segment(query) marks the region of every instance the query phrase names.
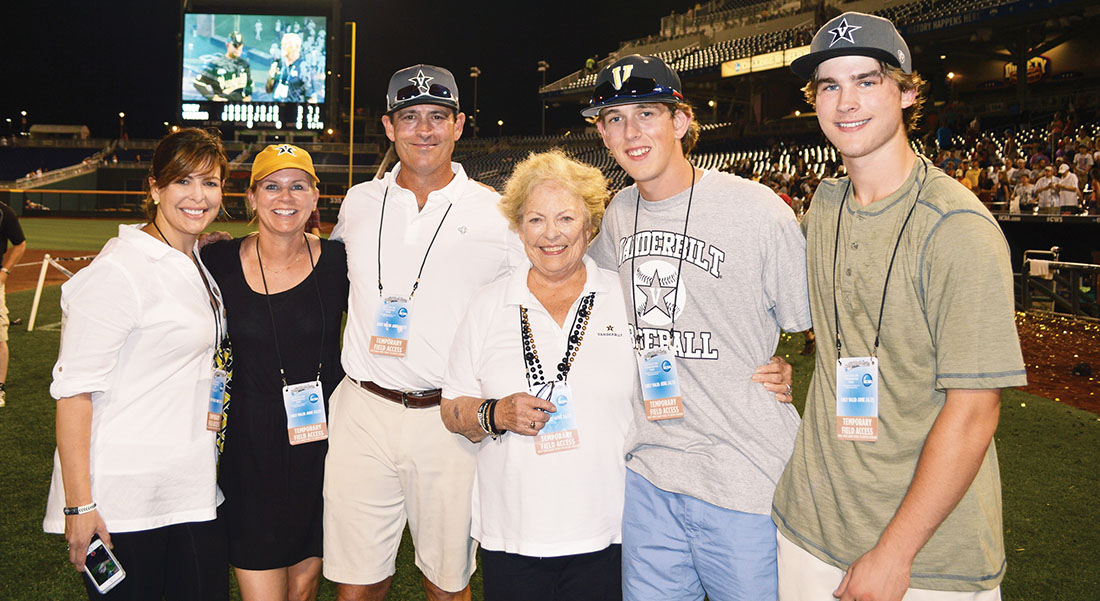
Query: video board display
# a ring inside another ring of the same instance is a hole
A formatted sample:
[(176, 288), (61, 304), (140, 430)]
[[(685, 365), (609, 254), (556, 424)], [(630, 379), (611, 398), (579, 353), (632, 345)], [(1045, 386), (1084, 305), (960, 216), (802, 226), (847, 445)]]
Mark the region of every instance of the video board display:
[(181, 118), (185, 121), (215, 121), (249, 127), (320, 129), (324, 127), (321, 107), (326, 100), (327, 46), (327, 19), (323, 16), (188, 13), (184, 17), (182, 44)]

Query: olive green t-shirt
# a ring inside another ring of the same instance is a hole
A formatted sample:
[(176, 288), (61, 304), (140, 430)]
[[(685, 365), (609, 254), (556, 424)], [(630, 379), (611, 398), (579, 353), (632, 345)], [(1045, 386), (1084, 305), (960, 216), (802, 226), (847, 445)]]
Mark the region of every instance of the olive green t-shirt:
[[(904, 184), (893, 195), (861, 208), (845, 179), (822, 181), (802, 225), (807, 237), (807, 264), (812, 316), (818, 341), (815, 370), (793, 454), (779, 482), (774, 499), (773, 518), (782, 534), (821, 560), (843, 569), (874, 546), (906, 494), (925, 440), (944, 403), (947, 389), (990, 389), (1025, 385), (1026, 376), (1014, 319), (1013, 285), (1007, 242), (988, 210), (963, 186), (921, 158)], [(916, 557), (911, 572), (912, 588), (970, 591), (996, 587), (1005, 573), (1000, 482), (995, 446), (991, 443), (979, 472), (963, 498)], [(874, 442), (841, 441), (837, 438), (836, 401), (836, 320), (834, 316), (834, 288), (842, 342), (841, 357), (871, 356), (888, 267), (900, 231), (900, 242), (886, 292), (878, 350), (879, 372), (878, 440)], [(833, 275), (838, 215), (840, 219), (839, 250)]]

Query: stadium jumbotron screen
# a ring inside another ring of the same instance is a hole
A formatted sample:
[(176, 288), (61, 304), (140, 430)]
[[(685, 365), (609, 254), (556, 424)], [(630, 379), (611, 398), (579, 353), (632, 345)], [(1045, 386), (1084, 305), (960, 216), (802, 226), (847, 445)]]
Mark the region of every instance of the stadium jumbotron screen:
[(309, 129), (323, 129), (321, 105), (325, 102), (327, 65), (326, 18), (322, 16), (187, 13), (184, 19), (182, 50), (181, 117), (186, 121), (209, 121), (238, 124), (247, 127), (263, 127)]

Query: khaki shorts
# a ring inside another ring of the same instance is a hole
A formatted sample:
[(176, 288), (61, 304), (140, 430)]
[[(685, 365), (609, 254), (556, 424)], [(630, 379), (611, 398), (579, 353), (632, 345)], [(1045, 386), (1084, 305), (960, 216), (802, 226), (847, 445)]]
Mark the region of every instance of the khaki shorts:
[[(779, 577), (778, 594), (779, 601), (807, 601), (834, 600), (832, 593), (839, 585), (844, 575), (844, 571), (822, 561), (786, 538), (781, 533), (777, 533), (777, 556)], [(994, 589), (975, 592), (944, 591), (909, 588), (904, 596), (902, 601), (1001, 601), (1000, 587)]]
[(9, 311), (6, 305), (6, 293), (4, 285), (0, 285), (0, 343), (8, 341), (9, 315)]
[(476, 544), (470, 536), (472, 495), (476, 447), (463, 436), (446, 431), (437, 408), (410, 409), (366, 391), (345, 377), (330, 397), (329, 446), (325, 467), (324, 504), (324, 576), (337, 583), (367, 585), (377, 583), (394, 574), (396, 555), (407, 520), (415, 548), (415, 563), (428, 580), (445, 591), (458, 592), (466, 587), (475, 565)]

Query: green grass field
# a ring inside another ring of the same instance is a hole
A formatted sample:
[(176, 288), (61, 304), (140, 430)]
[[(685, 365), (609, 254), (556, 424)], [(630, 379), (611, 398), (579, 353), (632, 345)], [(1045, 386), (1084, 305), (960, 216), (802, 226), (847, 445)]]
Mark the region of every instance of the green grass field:
[[(1100, 428), (1099, 416), (1021, 392), (1008, 390), (1003, 397), (1001, 423), (996, 437), (1003, 481), (1005, 540), (1009, 566), (1002, 588), (1005, 600), (1094, 601), (1100, 598), (1100, 564), (1095, 560), (1100, 547)], [(5, 513), (0, 532), (0, 599), (13, 601), (86, 599), (77, 574), (68, 565), (63, 537), (41, 533), (41, 524), (52, 466), (54, 402), (49, 395), (50, 371), (56, 356), (60, 332), (59, 287), (45, 289), (35, 332), (26, 333), (25, 326), (10, 328), (11, 364), (7, 385), (9, 406), (0, 410), (0, 505)], [(23, 224), (31, 245), (48, 250), (94, 250), (116, 231), (115, 221), (28, 219)], [(419, 575), (413, 563), (411, 546), (405, 537), (390, 600), (423, 599)], [(797, 353), (802, 343), (801, 334), (782, 339), (779, 350), (796, 368), (795, 397), (800, 410), (812, 369), (812, 360)], [(12, 317), (28, 318), (32, 290), (7, 295)], [(318, 599), (335, 599), (334, 585), (324, 582)], [(244, 224), (218, 224), (215, 228), (242, 233)], [(480, 579), (474, 575), (474, 599), (480, 599)]]
[[(19, 219), (30, 247), (49, 250), (86, 251), (98, 251), (108, 239), (117, 235), (119, 223), (136, 223), (142, 220), (121, 221), (110, 219), (71, 219), (39, 217)], [(243, 222), (219, 222), (213, 224), (207, 231), (226, 231), (235, 236), (241, 236), (255, 229)]]

